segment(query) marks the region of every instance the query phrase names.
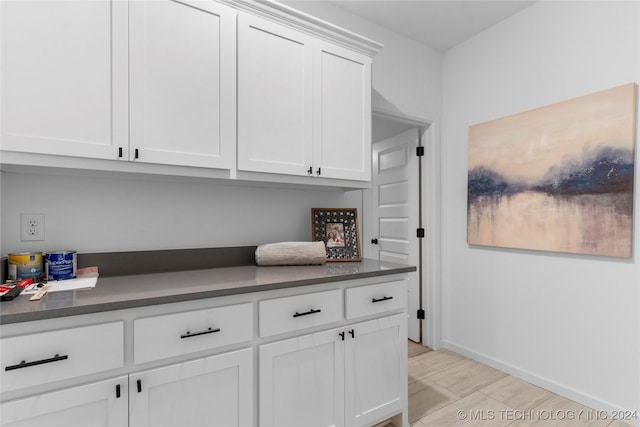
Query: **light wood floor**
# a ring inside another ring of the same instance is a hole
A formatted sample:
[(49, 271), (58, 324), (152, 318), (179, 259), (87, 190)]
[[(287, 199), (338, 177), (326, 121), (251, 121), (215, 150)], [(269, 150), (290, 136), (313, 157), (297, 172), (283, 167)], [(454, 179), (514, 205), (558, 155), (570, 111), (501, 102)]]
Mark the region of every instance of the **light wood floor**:
[(504, 426), (515, 427), (535, 426), (546, 427), (556, 426), (627, 427), (632, 425), (618, 420), (612, 420), (608, 415), (589, 408), (477, 362), (447, 350), (430, 351), (421, 346), (410, 343), (408, 367), (409, 379), (409, 418), (411, 427), (466, 427), (477, 426), (500, 427)]

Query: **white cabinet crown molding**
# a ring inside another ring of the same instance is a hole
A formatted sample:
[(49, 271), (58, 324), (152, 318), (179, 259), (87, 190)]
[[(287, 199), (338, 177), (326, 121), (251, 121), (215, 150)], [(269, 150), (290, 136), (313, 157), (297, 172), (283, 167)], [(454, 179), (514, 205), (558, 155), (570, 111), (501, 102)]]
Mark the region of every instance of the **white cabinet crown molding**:
[(302, 12), (273, 0), (218, 0), (239, 9), (268, 19), (274, 20), (320, 39), (339, 45), (373, 58), (385, 45), (343, 28)]

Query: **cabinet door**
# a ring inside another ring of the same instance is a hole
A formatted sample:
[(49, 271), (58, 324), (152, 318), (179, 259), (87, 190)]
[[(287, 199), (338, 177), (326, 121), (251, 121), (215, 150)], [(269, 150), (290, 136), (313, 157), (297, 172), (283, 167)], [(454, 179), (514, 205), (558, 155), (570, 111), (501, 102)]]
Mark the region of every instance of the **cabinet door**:
[(407, 402), (407, 356), (406, 313), (357, 324), (347, 328), (348, 338), (345, 342), (345, 354), (346, 424), (350, 426), (363, 426), (372, 424), (403, 411)]
[(119, 378), (94, 383), (18, 400), (0, 403), (0, 408), (2, 427), (32, 427), (36, 426), (49, 427), (59, 426), (72, 427), (128, 427), (127, 375)]
[(312, 54), (311, 39), (302, 33), (257, 17), (239, 13), (238, 25), (238, 170), (299, 175), (305, 175), (312, 164), (312, 97)]
[(224, 427), (253, 425), (253, 349), (245, 349), (232, 352), (142, 372), (131, 375), (129, 380), (130, 412), (130, 426), (219, 426)]
[(271, 426), (283, 427), (314, 426), (342, 426), (344, 422), (344, 380), (343, 376), (344, 358), (344, 344), (338, 333), (342, 330), (330, 330), (260, 346), (259, 365), (259, 404), (260, 412), (259, 423), (260, 427)]
[(127, 32), (127, 2), (99, 0), (95, 1), (5, 1), (0, 3), (3, 32), (1, 67), (2, 150), (109, 159), (118, 158), (118, 147), (128, 144), (128, 87), (127, 64), (128, 47)]
[(131, 135), (129, 159), (142, 162), (218, 168), (232, 168), (235, 156), (235, 94), (236, 86), (235, 43), (235, 10), (210, 1), (186, 1), (161, 0), (157, 1), (134, 1), (130, 3), (131, 89)]
[(371, 180), (371, 59), (343, 48), (318, 41), (315, 51), (316, 70), (314, 92), (314, 110), (316, 129), (314, 140), (314, 164), (316, 169), (321, 168), (319, 175), (323, 177), (369, 181)]

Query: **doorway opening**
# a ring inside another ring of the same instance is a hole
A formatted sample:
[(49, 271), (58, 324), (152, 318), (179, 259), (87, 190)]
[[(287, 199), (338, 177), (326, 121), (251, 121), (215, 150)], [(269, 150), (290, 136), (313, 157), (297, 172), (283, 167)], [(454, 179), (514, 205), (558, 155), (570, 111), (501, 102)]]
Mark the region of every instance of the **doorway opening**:
[(434, 202), (439, 198), (438, 179), (430, 179), (440, 172), (432, 169), (438, 166), (436, 159), (427, 157), (438, 153), (432, 146), (435, 140), (433, 124), (407, 117), (374, 112), (372, 131), (373, 158), (372, 179), (372, 188), (364, 192), (364, 255), (370, 258), (416, 266), (417, 272), (409, 274), (408, 317), (408, 335), (410, 340), (434, 349), (439, 347), (439, 290), (436, 285), (439, 272), (439, 255), (436, 250), (439, 244), (439, 234), (434, 226), (439, 221), (438, 210)]

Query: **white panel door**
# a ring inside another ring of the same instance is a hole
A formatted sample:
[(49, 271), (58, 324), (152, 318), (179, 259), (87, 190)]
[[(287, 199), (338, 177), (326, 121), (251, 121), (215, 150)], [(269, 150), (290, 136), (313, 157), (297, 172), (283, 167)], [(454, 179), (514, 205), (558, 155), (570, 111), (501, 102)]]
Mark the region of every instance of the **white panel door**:
[(401, 410), (408, 398), (406, 385), (407, 371), (406, 366), (407, 354), (406, 315), (400, 314), (346, 327), (347, 333), (345, 356), (346, 424), (353, 426), (370, 426), (386, 414)]
[(119, 1), (96, 0), (92, 1), (1, 1), (3, 38), (1, 62), (2, 76), (0, 99), (2, 103), (2, 150), (109, 159), (118, 159), (118, 148), (128, 145), (128, 77), (127, 2)]
[(127, 392), (128, 376), (113, 379), (39, 395), (28, 398), (0, 403), (0, 424), (5, 427), (128, 427), (128, 403)]
[(130, 3), (130, 21), (131, 135), (129, 159), (142, 162), (231, 169), (235, 156), (235, 89), (236, 74), (235, 51), (235, 10), (211, 1), (188, 1), (159, 0), (155, 1), (134, 1)]
[(373, 147), (373, 163), (374, 171), (372, 180), (373, 184), (372, 198), (373, 202), (373, 235), (377, 237), (378, 244), (374, 246), (374, 256), (379, 260), (412, 265), (418, 268), (417, 272), (409, 273), (408, 298), (408, 335), (411, 340), (420, 342), (420, 324), (417, 318), (417, 311), (420, 306), (419, 295), (419, 273), (420, 242), (416, 235), (416, 231), (419, 225), (419, 184), (418, 163), (420, 158), (415, 155), (419, 140), (418, 129), (411, 129), (383, 141), (375, 143)]
[(344, 425), (344, 344), (339, 335), (340, 330), (336, 329), (276, 342), (260, 346), (259, 363), (259, 406), (260, 410), (259, 423), (260, 427), (324, 427)]
[(253, 349), (246, 349), (133, 374), (129, 378), (130, 416), (130, 426), (163, 427), (188, 426), (192, 427), (201, 426), (215, 427), (252, 426), (254, 418), (253, 405)]
[(316, 56), (315, 97), (316, 102), (314, 112), (317, 129), (314, 144), (314, 174), (325, 177), (371, 181), (371, 59), (367, 57), (330, 44), (317, 42)]
[(312, 55), (311, 38), (294, 30), (254, 16), (239, 13), (238, 20), (238, 170), (299, 175), (306, 175), (312, 164), (312, 115), (311, 108), (312, 76)]

